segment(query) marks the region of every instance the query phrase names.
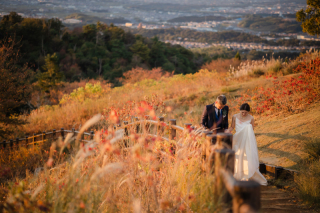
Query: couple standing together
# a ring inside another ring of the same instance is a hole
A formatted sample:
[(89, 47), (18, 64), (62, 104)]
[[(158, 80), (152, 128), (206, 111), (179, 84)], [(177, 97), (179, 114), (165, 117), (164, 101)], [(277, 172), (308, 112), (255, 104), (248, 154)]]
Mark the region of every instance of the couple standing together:
[(219, 95), (214, 104), (208, 105), (205, 108), (202, 115), (202, 126), (210, 130), (220, 133), (224, 132), (229, 133), (234, 130), (236, 131), (233, 137), (233, 148), (232, 148), (235, 152), (235, 166), (234, 177), (238, 180), (254, 180), (262, 185), (267, 185), (267, 181), (264, 177), (259, 171), (259, 160), (258, 153), (257, 144), (254, 132), (254, 119), (250, 112), (250, 108), (249, 104), (245, 103), (241, 105), (239, 113), (232, 116), (232, 121), (230, 129), (229, 127), (228, 118), (229, 108), (226, 104), (228, 99), (223, 95)]

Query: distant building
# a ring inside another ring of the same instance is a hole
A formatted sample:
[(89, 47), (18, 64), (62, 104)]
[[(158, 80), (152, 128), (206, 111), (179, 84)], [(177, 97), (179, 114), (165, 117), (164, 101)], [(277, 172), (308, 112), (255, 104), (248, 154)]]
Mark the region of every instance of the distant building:
[(134, 25), (131, 23), (125, 23), (125, 26), (128, 27), (132, 27)]
[(81, 21), (83, 20), (73, 19), (66, 19), (62, 22), (64, 23), (71, 24), (75, 24), (83, 22)]
[(138, 28), (138, 29), (142, 29), (143, 25), (142, 27), (142, 23), (139, 23)]

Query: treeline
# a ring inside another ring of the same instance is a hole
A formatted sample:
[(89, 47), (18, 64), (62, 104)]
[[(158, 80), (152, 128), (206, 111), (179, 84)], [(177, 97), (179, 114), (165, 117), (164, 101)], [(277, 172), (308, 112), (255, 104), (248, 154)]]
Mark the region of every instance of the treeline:
[(176, 40), (180, 37), (181, 38), (187, 38), (192, 41), (199, 42), (215, 43), (218, 42), (249, 42), (264, 43), (268, 43), (268, 41), (257, 36), (239, 32), (234, 31), (212, 32), (203, 32), (187, 29), (178, 28), (158, 29), (151, 30), (143, 29), (133, 29), (129, 28), (125, 31), (129, 31), (135, 34), (140, 34), (147, 37), (151, 37), (158, 36), (160, 40)]
[(296, 21), (288, 21), (280, 17), (264, 17), (257, 15), (247, 15), (238, 25), (239, 27), (252, 29), (253, 30), (264, 31), (268, 31), (274, 33), (298, 33), (302, 32), (301, 24)]
[(166, 40), (176, 40), (188, 38), (187, 42), (188, 41), (198, 42), (205, 43), (232, 42), (247, 43), (261, 43), (273, 46), (284, 46), (288, 47), (295, 46), (320, 46), (320, 42), (316, 41), (301, 41), (297, 39), (280, 39), (276, 41), (268, 41), (258, 36), (253, 35), (245, 33), (233, 31), (211, 32), (204, 32), (188, 29), (177, 28), (159, 29), (147, 30), (149, 29), (139, 29), (123, 28), (128, 32), (135, 34), (139, 34), (143, 36), (151, 38), (157, 36), (161, 40), (165, 41)]
[(123, 73), (136, 67), (141, 67), (147, 69), (151, 69), (160, 66), (163, 70), (183, 74), (196, 72), (201, 65), (207, 60), (204, 55), (196, 54), (180, 46), (174, 46), (161, 42), (156, 37), (152, 38), (148, 38), (125, 31), (111, 24), (109, 25), (101, 23), (86, 25), (81, 28), (76, 28), (72, 31), (65, 28), (59, 19), (49, 19), (23, 18), (16, 13), (12, 12), (0, 21), (0, 37), (1, 41), (11, 38), (20, 43), (20, 65), (27, 63), (32, 70), (37, 74), (38, 78), (45, 78), (46, 81), (51, 78), (61, 78), (67, 81), (73, 81), (85, 78), (91, 78), (102, 77), (118, 86), (119, 83), (117, 79), (123, 76)]
[(300, 55), (300, 53), (298, 52), (274, 52), (270, 51), (266, 52), (265, 51), (247, 50), (241, 50), (241, 51), (229, 49), (225, 47), (221, 46), (212, 46), (214, 47), (204, 48), (197, 48), (191, 49), (194, 53), (205, 54), (209, 58), (213, 60), (222, 59), (230, 59), (235, 57), (237, 53), (239, 53), (241, 58), (241, 60), (261, 60), (264, 56), (264, 58), (269, 59), (272, 57), (275, 58), (279, 58), (279, 57), (283, 59), (287, 58), (290, 59), (294, 59)]

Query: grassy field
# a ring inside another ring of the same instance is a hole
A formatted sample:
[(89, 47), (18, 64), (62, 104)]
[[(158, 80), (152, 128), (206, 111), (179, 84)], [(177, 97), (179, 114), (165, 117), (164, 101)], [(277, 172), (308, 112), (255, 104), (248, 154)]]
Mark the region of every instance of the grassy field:
[[(317, 145), (305, 146), (320, 136), (316, 126), (320, 122), (319, 89), (318, 84), (320, 61), (318, 52), (309, 53), (287, 63), (279, 59), (265, 60), (257, 62), (243, 62), (236, 68), (229, 70), (210, 71), (203, 69), (194, 74), (163, 77), (159, 80), (149, 79), (130, 83), (118, 88), (110, 88), (101, 84), (88, 85), (62, 97), (59, 106), (43, 106), (29, 114), (22, 116), (30, 123), (17, 128), (8, 126), (16, 131), (12, 138), (46, 130), (63, 128), (68, 129), (75, 128), (81, 130), (96, 130), (96, 140), (79, 148), (75, 138), (69, 135), (65, 141), (57, 140), (48, 151), (40, 149), (33, 153), (26, 151), (22, 154), (1, 158), (1, 174), (3, 184), (0, 193), (4, 195), (0, 203), (1, 208), (10, 208), (16, 211), (38, 211), (45, 209), (52, 212), (77, 211), (105, 211), (136, 212), (154, 210), (158, 211), (205, 212), (220, 212), (225, 208), (218, 202), (213, 202), (213, 197), (219, 200), (213, 188), (207, 186), (212, 184), (216, 178), (203, 170), (200, 147), (203, 141), (189, 134), (170, 143), (150, 138), (146, 135), (138, 136), (131, 132), (130, 139), (136, 145), (126, 149), (111, 128), (115, 123), (150, 114), (152, 120), (164, 115), (165, 121), (174, 118), (180, 126), (187, 122), (199, 127), (201, 113), (206, 104), (212, 104), (217, 96), (224, 93), (227, 97), (231, 115), (236, 114), (241, 103), (248, 102), (251, 106), (256, 122), (255, 132), (261, 161), (267, 163), (300, 170), (307, 167), (312, 169), (298, 177), (296, 185), (301, 196), (312, 205), (319, 201), (319, 189), (312, 189), (320, 184), (316, 177), (320, 170), (317, 163), (320, 151)], [(30, 158), (37, 159), (37, 168), (40, 162), (43, 166), (40, 172), (34, 173), (35, 169), (31, 164), (22, 168), (19, 162), (28, 163)], [(176, 154), (172, 156), (172, 145), (176, 147)], [(215, 61), (207, 67), (218, 66)], [(259, 68), (259, 75), (253, 73)], [(100, 115), (88, 120), (100, 112)], [(19, 173), (22, 169), (28, 171)]]

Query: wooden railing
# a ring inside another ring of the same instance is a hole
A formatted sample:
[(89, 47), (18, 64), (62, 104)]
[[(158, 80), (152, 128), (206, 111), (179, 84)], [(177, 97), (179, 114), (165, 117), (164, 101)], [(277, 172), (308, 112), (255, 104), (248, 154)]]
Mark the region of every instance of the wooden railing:
[[(176, 120), (172, 119), (166, 124), (163, 117), (159, 117), (157, 121), (151, 120), (147, 116), (141, 120), (136, 117), (131, 123), (125, 121), (113, 127), (115, 131), (120, 129), (124, 130), (124, 135), (123, 140), (129, 139), (129, 133), (140, 134), (146, 134), (153, 137), (160, 137), (164, 140), (170, 141), (178, 138), (182, 135), (189, 133), (191, 131), (199, 137), (202, 137), (205, 141), (202, 145), (202, 154), (207, 172), (215, 173), (217, 179), (215, 187), (216, 198), (220, 197), (224, 203), (232, 203), (232, 211), (235, 213), (258, 212), (260, 208), (260, 185), (254, 181), (241, 181), (235, 180), (233, 176), (234, 172), (235, 157), (235, 153), (232, 149), (232, 143), (233, 141), (232, 134), (223, 133), (215, 134), (202, 128), (197, 129), (190, 124), (186, 124), (182, 127), (176, 125)], [(5, 149), (16, 150), (19, 146), (23, 146), (27, 147), (31, 145), (36, 145), (51, 140), (55, 140), (59, 137), (65, 139), (65, 133), (73, 133), (75, 136), (81, 133), (75, 129), (69, 130), (62, 128), (57, 131), (55, 129), (50, 132), (44, 132), (28, 137), (4, 141), (0, 143), (0, 147)], [(279, 167), (264, 164), (260, 164), (260, 173), (271, 174), (276, 179), (284, 175), (294, 177), (297, 172)], [(94, 138), (95, 134), (92, 130), (89, 134), (85, 132), (80, 137), (80, 142), (88, 142)]]
[[(50, 132), (43, 132), (38, 134), (34, 134), (31, 136), (25, 136), (25, 138), (17, 138), (14, 140), (12, 139), (8, 140), (4, 140), (4, 141), (0, 143), (0, 148), (4, 149), (9, 148), (10, 150), (14, 150), (19, 149), (19, 147), (23, 146), (27, 148), (32, 145), (37, 145), (46, 142), (50, 140), (55, 140), (59, 138), (57, 137), (61, 137), (64, 141), (67, 132), (68, 133), (72, 133), (75, 135), (79, 134), (79, 131), (77, 131), (73, 128), (72, 130), (66, 130), (63, 128), (59, 129), (61, 130), (56, 130), (54, 129)], [(81, 141), (86, 142), (88, 142), (93, 139), (94, 135), (94, 134), (93, 130), (89, 133), (83, 133), (81, 137)]]
[(230, 204), (230, 206), (232, 202), (232, 212), (235, 213), (259, 212), (261, 207), (260, 194), (260, 184), (254, 181), (238, 181), (233, 177), (235, 164), (235, 153), (232, 149), (232, 134), (220, 133), (216, 135), (206, 133), (207, 142), (204, 149), (208, 149), (208, 145), (212, 151), (208, 157), (208, 152), (204, 153), (206, 158), (208, 167), (214, 172), (216, 176), (215, 189), (216, 197), (221, 199), (222, 202)]

